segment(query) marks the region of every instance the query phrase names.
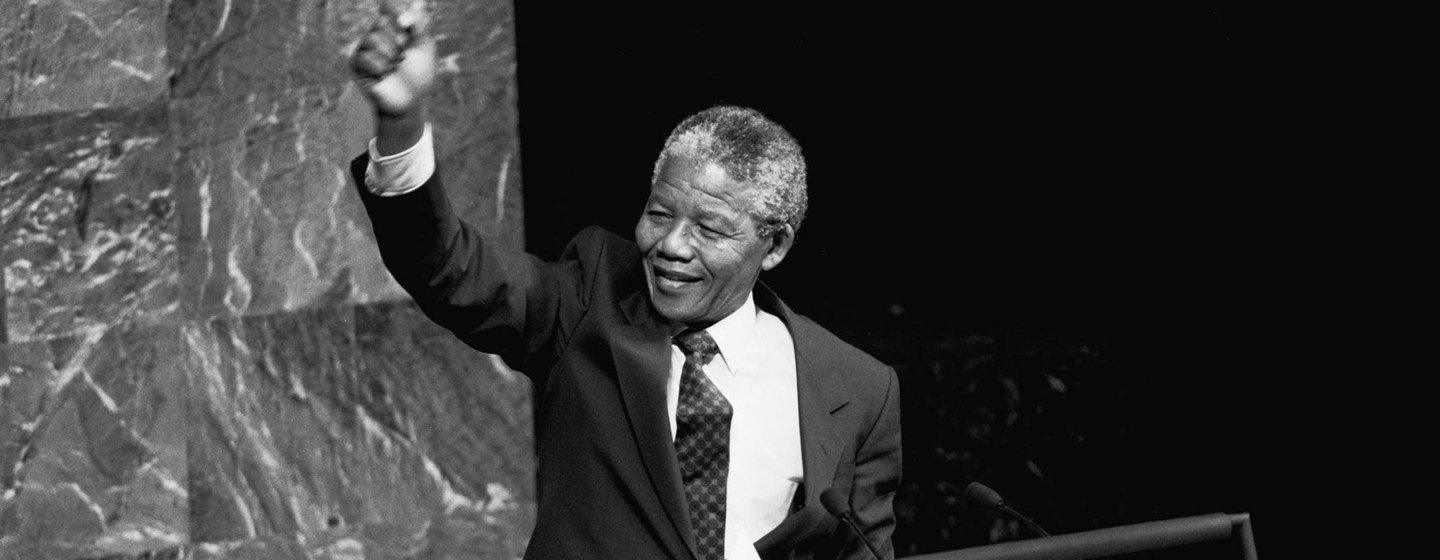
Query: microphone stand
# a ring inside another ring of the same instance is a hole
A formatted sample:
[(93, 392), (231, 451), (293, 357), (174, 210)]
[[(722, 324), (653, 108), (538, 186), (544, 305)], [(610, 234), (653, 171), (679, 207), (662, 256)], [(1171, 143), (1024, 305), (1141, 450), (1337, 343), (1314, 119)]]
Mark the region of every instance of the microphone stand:
[(847, 524), (876, 560), (880, 560), (882, 558), (878, 552), (864, 535), (850, 513), (848, 512), (840, 518)]
[(883, 558), (870, 542), (855, 520), (847, 498), (839, 493), (833, 486), (821, 493), (821, 503), (830, 514), (844, 522), (852, 532), (864, 545), (876, 560)]
[(995, 508), (1016, 519), (1028, 528), (1043, 537), (1052, 536), (1037, 524), (1008, 505), (1003, 503), (996, 504)]
[(963, 498), (968, 503), (987, 508), (994, 509), (1019, 521), (1031, 530), (1043, 537), (1047, 537), (1051, 535), (1030, 519), (1009, 506), (997, 492), (977, 481), (969, 483), (964, 491)]

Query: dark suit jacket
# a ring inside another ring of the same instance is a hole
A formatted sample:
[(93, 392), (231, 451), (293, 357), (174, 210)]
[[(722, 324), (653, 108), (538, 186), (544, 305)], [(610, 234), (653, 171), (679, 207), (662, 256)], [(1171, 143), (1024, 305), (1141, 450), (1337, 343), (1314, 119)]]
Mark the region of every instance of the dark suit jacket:
[[(360, 188), (386, 266), (429, 317), (478, 350), (495, 354), (531, 378), (538, 395), (538, 516), (526, 559), (694, 559), (695, 546), (669, 426), (664, 389), (670, 366), (670, 329), (649, 304), (639, 250), (631, 241), (594, 227), (579, 234), (555, 264), (490, 245), (452, 213), (437, 172), (426, 186), (398, 197), (377, 197)], [(901, 470), (899, 395), (894, 371), (790, 309), (762, 285), (755, 290), (757, 306), (778, 315), (793, 335), (796, 350), (804, 481), (786, 520), (756, 543), (763, 558), (869, 558), (867, 550), (820, 503), (821, 492), (834, 486), (849, 496), (861, 527), (883, 555), (892, 556), (890, 538), (895, 523), (892, 505)], [(363, 185), (365, 155), (351, 166), (358, 185)]]

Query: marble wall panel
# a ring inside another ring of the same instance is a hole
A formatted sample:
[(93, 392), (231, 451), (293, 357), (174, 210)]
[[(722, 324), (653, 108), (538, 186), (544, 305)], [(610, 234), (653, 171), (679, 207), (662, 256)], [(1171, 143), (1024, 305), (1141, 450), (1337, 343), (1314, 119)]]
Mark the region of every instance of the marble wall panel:
[(442, 84), (431, 107), (438, 152), (437, 156), (451, 199), (461, 216), (480, 227), (485, 233), (515, 248), (523, 247), (523, 227), (520, 191), (517, 95), (513, 11), (511, 1), (491, 1), (475, 2), (438, 2), (436, 10), (445, 17), (437, 17), (433, 28), (438, 40), (439, 51), (451, 72)]
[(74, 558), (172, 549), (189, 539), (189, 513), (187, 507), (185, 441), (188, 396), (175, 357), (179, 349), (179, 332), (176, 326), (100, 328), (80, 336), (7, 345), (0, 383), (0, 477), (0, 558)]
[(202, 0), (174, 0), (170, 7), (167, 30), (168, 62), (173, 71), (170, 96), (177, 98), (216, 96), (231, 97), (253, 93), (275, 93), (314, 85), (342, 83), (347, 79), (341, 48), (327, 33), (327, 0), (302, 0), (282, 2), (263, 0), (229, 0), (222, 2)]
[(168, 96), (170, 72), (166, 60), (165, 32), (168, 0), (70, 0), (63, 1), (0, 2), (0, 117), (80, 110), (154, 102)]
[(275, 94), (256, 94), (235, 98), (202, 98), (175, 102), (175, 128), (179, 144), (178, 183), (185, 186), (177, 194), (182, 212), (181, 255), (187, 316), (247, 315), (363, 301), (405, 298), (381, 264), (364, 211), (346, 170), (348, 162), (360, 149), (343, 147), (344, 87), (316, 87)]
[[(0, 348), (0, 559), (171, 558), (259, 559), (519, 558), (534, 522), (533, 449), (529, 383), (493, 358), (471, 350), (424, 318), (384, 270), (347, 167), (374, 131), (370, 109), (345, 72), (345, 57), (385, 0), (122, 0), (0, 3)], [(420, 0), (433, 11), (447, 73), (431, 107), (440, 164), (461, 215), (502, 244), (522, 248), (512, 9), (507, 0)]]
[[(528, 379), (507, 367), (495, 356), (474, 351), (424, 316), (412, 302), (367, 305), (357, 309), (356, 324), (360, 377), (358, 401), (378, 423), (419, 443), (442, 471), (457, 480), (458, 489), (517, 504), (534, 504), (533, 479), (534, 466), (531, 406), (531, 385)], [(529, 527), (528, 512), (517, 510), (504, 513), (518, 520), (512, 526)]]
[[(350, 159), (361, 153), (372, 132), (368, 106), (348, 80), (279, 91), (196, 97), (175, 102), (176, 130), (180, 135), (179, 194), (181, 198), (184, 276), (189, 279), (184, 300), (195, 309), (191, 315), (252, 314), (333, 304), (338, 301), (366, 302), (406, 299), (378, 262), (369, 228), (345, 168)], [(439, 160), (448, 188), (462, 216), (499, 242), (518, 249), (523, 245), (514, 77), (513, 23), (508, 2), (441, 2), (435, 4), (437, 33), (444, 33), (441, 51), (452, 70), (432, 105)], [(373, 7), (340, 3), (331, 8), (331, 27), (346, 31), (373, 16)]]
[[(391, 385), (397, 376), (378, 379), (374, 350), (377, 316), (419, 316), (417, 311), (361, 310), (364, 335), (357, 336), (356, 312), (348, 306), (241, 318), (221, 318), (185, 326), (186, 363), (195, 394), (189, 444), (191, 530), (197, 553), (206, 558), (344, 558), (518, 558), (534, 519), (527, 460), (493, 454), (529, 455), (529, 433), (499, 435), (504, 424), (527, 428), (528, 410), (520, 408), (518, 418), (503, 415), (529, 398), (515, 393), (525, 387), (512, 381), (498, 391), (472, 394), (475, 408), (493, 416), (471, 422), (436, 423), (428, 413), (449, 406), (454, 393), (426, 392), (456, 378), (505, 379), (482, 356), (438, 349), (430, 338), (401, 335), (383, 345), (401, 356), (440, 355), (400, 361), (416, 368), (402, 370), (415, 386), (404, 389)], [(442, 450), (431, 442), (473, 444), (476, 449)], [(440, 429), (470, 433), (435, 434)]]
[(21, 341), (70, 335), (123, 321), (160, 322), (173, 315), (178, 299), (177, 225), (173, 178), (174, 150), (165, 103), (144, 106), (8, 119), (0, 132), (0, 265), (4, 268), (7, 340)]

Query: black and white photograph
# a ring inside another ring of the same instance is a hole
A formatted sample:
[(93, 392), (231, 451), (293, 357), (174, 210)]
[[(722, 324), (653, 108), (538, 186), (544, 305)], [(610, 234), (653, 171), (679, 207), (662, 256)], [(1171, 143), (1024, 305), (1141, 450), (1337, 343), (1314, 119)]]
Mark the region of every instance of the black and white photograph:
[(1312, 47), (1261, 9), (1233, 3), (1056, 3), (856, 4), (817, 2), (547, 3), (501, 0), (2, 0), (0, 17), (0, 560), (678, 560), (1244, 559), (1305, 557), (1323, 533), (1314, 507), (1353, 482), (1328, 470), (1369, 446), (1332, 427), (1361, 415), (1362, 397), (1339, 399), (1365, 372), (1332, 376), (1332, 356), (1357, 341), (1317, 325), (1341, 306), (1329, 285), (1337, 275), (1295, 273), (1320, 239), (1304, 222), (1347, 220), (1306, 211), (1285, 188), (1313, 186), (1290, 163), (1309, 130), (1335, 121), (1298, 112), (1295, 78)]

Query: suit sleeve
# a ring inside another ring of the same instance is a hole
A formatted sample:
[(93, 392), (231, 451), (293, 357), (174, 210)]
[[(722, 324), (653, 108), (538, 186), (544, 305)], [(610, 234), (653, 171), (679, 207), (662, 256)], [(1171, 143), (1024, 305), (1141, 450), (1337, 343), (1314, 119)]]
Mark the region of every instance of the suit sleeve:
[[(894, 511), (894, 499), (899, 487), (902, 468), (900, 399), (898, 379), (893, 369), (887, 367), (888, 383), (880, 413), (856, 455), (856, 469), (851, 501), (857, 524), (884, 559), (893, 559), (895, 555), (892, 538), (896, 523)], [(858, 560), (872, 558), (867, 548), (850, 536), (838, 558)]]
[(454, 213), (437, 170), (423, 186), (398, 196), (378, 197), (363, 186), (368, 156), (363, 155), (353, 160), (351, 169), (373, 227), (381, 257), (388, 270), (431, 320), (455, 333), (457, 337), (478, 350), (499, 355), (508, 365), (531, 376), (549, 369), (545, 366), (587, 305), (587, 298), (583, 288), (585, 266), (576, 258), (547, 264), (534, 256), (496, 246)]

